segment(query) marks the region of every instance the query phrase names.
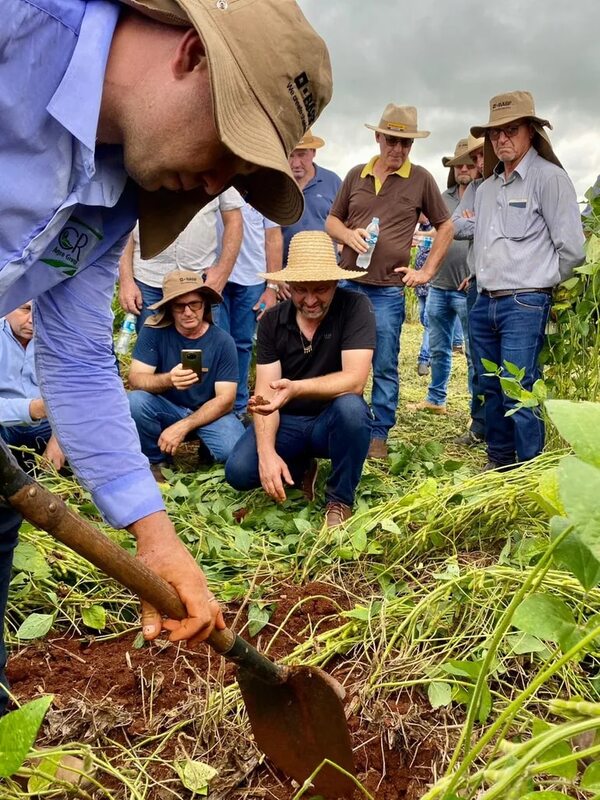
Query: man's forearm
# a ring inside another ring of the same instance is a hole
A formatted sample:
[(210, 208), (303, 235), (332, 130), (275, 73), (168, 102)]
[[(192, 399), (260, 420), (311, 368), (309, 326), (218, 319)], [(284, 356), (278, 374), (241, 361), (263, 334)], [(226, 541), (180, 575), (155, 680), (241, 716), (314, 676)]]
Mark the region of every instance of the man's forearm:
[(294, 381), (294, 398), (300, 397), (308, 399), (331, 400), (341, 395), (350, 393), (362, 395), (364, 388), (364, 382), (361, 377), (349, 372), (340, 371), (317, 377)]
[(330, 214), (327, 218), (325, 224), (325, 229), (329, 236), (337, 242), (341, 244), (345, 245), (349, 228), (337, 217)]
[(280, 416), (278, 411), (266, 416), (261, 416), (257, 414), (254, 415), (254, 425), (257, 444), (257, 451), (260, 459), (261, 454), (268, 454), (275, 451), (275, 446), (276, 436), (280, 421)]
[(219, 259), (210, 270), (211, 279), (218, 279), (224, 285), (227, 281), (235, 264), (241, 246), (243, 234), (243, 225), (241, 212), (236, 209), (236, 213), (232, 212), (224, 212), (222, 216), (223, 218), (223, 232), (221, 248), (221, 253)]
[(130, 373), (128, 379), (130, 388), (136, 390), (141, 390), (156, 394), (160, 394), (170, 389), (174, 388), (170, 372), (158, 374), (154, 373)]
[(204, 403), (201, 407), (185, 418), (185, 422), (188, 424), (190, 432), (210, 423), (231, 412), (235, 401), (227, 398), (217, 396)]
[(423, 267), (423, 272), (432, 277), (436, 275), (445, 257), (454, 237), (454, 227), (451, 220), (447, 220), (436, 229), (436, 234), (428, 257)]

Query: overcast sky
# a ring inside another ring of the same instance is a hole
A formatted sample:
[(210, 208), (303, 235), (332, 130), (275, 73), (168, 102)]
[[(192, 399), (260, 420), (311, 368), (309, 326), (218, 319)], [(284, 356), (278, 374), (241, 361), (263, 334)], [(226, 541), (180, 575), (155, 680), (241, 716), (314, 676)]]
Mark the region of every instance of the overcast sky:
[(410, 158), (430, 170), (444, 189), (448, 172), (442, 167), (441, 157), (452, 153), (458, 139), (467, 135), (470, 126), (488, 121), (489, 100), (494, 94), (523, 88), (533, 93), (538, 115), (550, 120), (552, 145), (573, 181), (580, 199), (600, 172), (600, 0), (415, 0), (298, 0), (304, 12), (329, 46), (334, 76), (334, 97), (314, 127), (315, 133), (326, 139), (326, 147), (318, 152), (317, 162), (344, 175), (352, 165), (365, 161), (376, 152), (373, 132), (365, 128), (363, 123), (377, 124), (387, 102), (417, 106), (419, 129), (432, 131), (429, 138), (415, 141)]

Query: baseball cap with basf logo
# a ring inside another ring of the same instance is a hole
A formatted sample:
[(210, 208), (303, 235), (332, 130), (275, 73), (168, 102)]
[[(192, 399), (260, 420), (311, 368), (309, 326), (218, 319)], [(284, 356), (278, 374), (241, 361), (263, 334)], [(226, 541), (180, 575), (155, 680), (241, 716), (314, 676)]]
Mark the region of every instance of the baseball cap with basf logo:
[[(295, 0), (120, 0), (138, 12), (164, 23), (195, 28), (203, 42), (208, 61), (216, 127), (220, 139), (234, 154), (259, 168), (250, 174), (234, 178), (233, 185), (241, 191), (247, 201), (269, 219), (284, 225), (297, 221), (303, 212), (303, 196), (290, 170), (287, 157), (330, 100), (332, 91), (331, 65), (326, 45), (305, 18)], [(213, 198), (199, 188), (178, 194), (162, 188), (154, 193), (140, 190), (140, 242), (143, 257), (148, 258), (165, 248), (183, 229), (199, 209)]]

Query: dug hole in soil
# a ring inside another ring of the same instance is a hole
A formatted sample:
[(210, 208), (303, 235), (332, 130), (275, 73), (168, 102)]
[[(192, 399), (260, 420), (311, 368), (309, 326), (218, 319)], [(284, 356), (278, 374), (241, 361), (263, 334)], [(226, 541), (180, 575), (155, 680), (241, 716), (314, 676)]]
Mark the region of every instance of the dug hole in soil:
[[(55, 697), (37, 743), (41, 746), (82, 742), (103, 753), (118, 770), (120, 754), (136, 749), (137, 755), (150, 756), (157, 748), (156, 738), (183, 721), (190, 721), (166, 740), (155, 763), (151, 760), (147, 769), (155, 783), (144, 796), (149, 800), (192, 797), (189, 791), (172, 781), (176, 774), (165, 764), (185, 754), (219, 769), (219, 775), (212, 781), (208, 797), (289, 800), (297, 790), (287, 778), (261, 759), (247, 728), (243, 732), (239, 718), (224, 720), (217, 736), (201, 722), (207, 693), (235, 681), (235, 668), (201, 645), (194, 652), (162, 642), (136, 650), (133, 633), (104, 642), (87, 639), (50, 638), (21, 648), (11, 656), (7, 670), (12, 692), (21, 703), (50, 692)], [(346, 687), (346, 707), (358, 778), (376, 800), (418, 800), (439, 770), (446, 743), (440, 733), (440, 718), (418, 694), (393, 696), (373, 708), (359, 708), (358, 695), (362, 682), (362, 664), (338, 658), (325, 668)], [(288, 586), (263, 600), (277, 604), (269, 627), (274, 630), (303, 598), (308, 598), (285, 622), (284, 633), (277, 638), (268, 655), (277, 661), (306, 639), (310, 628), (323, 631), (341, 624), (337, 609), (349, 607), (347, 595), (326, 583), (313, 582), (301, 587)], [(101, 782), (119, 798), (125, 788), (104, 775)], [(231, 604), (226, 615), (230, 625), (236, 610)], [(265, 639), (259, 635), (252, 643), (264, 648)], [(154, 741), (137, 749), (150, 736)], [(119, 752), (114, 741), (126, 748)], [(365, 796), (357, 790), (354, 798)]]

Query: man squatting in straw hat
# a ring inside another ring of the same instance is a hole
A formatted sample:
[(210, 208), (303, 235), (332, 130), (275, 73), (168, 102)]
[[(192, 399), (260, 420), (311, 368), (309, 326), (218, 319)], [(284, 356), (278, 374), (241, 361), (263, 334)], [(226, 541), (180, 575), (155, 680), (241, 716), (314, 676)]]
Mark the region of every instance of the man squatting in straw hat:
[(351, 169), (343, 182), (326, 222), (326, 230), (335, 240), (343, 245), (340, 264), (344, 269), (355, 270), (357, 255), (368, 250), (365, 242), (366, 228), (374, 216), (380, 219), (380, 234), (366, 274), (351, 287), (368, 296), (374, 306), (377, 326), (377, 341), (373, 361), (372, 407), (374, 418), (369, 457), (387, 458), (387, 435), (395, 422), (399, 391), (398, 366), (400, 336), (405, 310), (403, 284), (413, 285), (415, 270), (407, 271), (413, 235), (419, 216), (422, 211), (438, 231), (425, 266), (429, 277), (434, 274), (452, 241), (453, 231), (449, 213), (432, 175), (423, 168), (410, 162), (409, 155), (414, 139), (429, 136), (429, 131), (418, 131), (416, 108), (387, 104), (378, 126), (365, 125), (374, 131), (379, 153), (366, 164), (360, 164)]
[(268, 275), (271, 281), (287, 281), (292, 298), (266, 311), (258, 326), (257, 343), (256, 395), (250, 398), (249, 407), (255, 420), (235, 446), (225, 468), (226, 479), (235, 489), (246, 490), (261, 486), (278, 503), (286, 499), (285, 485), (300, 487), (308, 499), (313, 500), (318, 458), (331, 458), (331, 471), (326, 488), (326, 524), (332, 528), (350, 517), (355, 494), (369, 446), (372, 420), (363, 393), (370, 369), (375, 342), (375, 323), (372, 305), (366, 297), (338, 286), (339, 279), (360, 277), (361, 271), (344, 271), (338, 267), (332, 241), (325, 232), (305, 231), (292, 237), (286, 269)]
[[(536, 115), (533, 96), (524, 90), (494, 96), (490, 101), (489, 122), (470, 128), (474, 137), (484, 136), (484, 180), (477, 189), (474, 200), (474, 215), (461, 225), (472, 229), (474, 268), (479, 294), (469, 316), (474, 360), (479, 364), (485, 359), (501, 366), (509, 362), (526, 371), (521, 384), (529, 391), (540, 376), (538, 360), (543, 343), (553, 287), (570, 277), (574, 268), (584, 260), (582, 227), (574, 187), (555, 154), (544, 128), (551, 127), (548, 121)], [(544, 444), (544, 426), (541, 417), (532, 409), (523, 408), (507, 418), (506, 413), (516, 402), (503, 394), (499, 379), (480, 375), (484, 397), (485, 425), (489, 469), (532, 459), (542, 451)]]
[[(157, 313), (148, 317), (135, 345), (129, 375), (129, 384), (133, 391), (128, 396), (132, 416), (137, 428), (143, 453), (148, 457), (155, 479), (163, 480), (160, 468), (170, 462), (181, 444), (191, 436), (199, 438), (216, 462), (224, 462), (245, 429), (233, 411), (238, 379), (238, 362), (235, 342), (230, 334), (213, 324), (211, 306), (222, 303), (222, 296), (205, 284), (198, 272), (175, 270), (166, 275), (163, 281), (163, 299), (149, 307)], [(202, 350), (202, 374), (184, 367), (181, 362), (182, 349)]]
[[(177, 0), (166, 5), (160, 0), (128, 0), (134, 11), (114, 2), (3, 0), (4, 25), (0, 29), (2, 98), (10, 112), (0, 115), (0, 138), (4, 146), (0, 164), (0, 315), (33, 298), (37, 364), (49, 419), (71, 464), (110, 525), (129, 528), (137, 539), (139, 557), (175, 587), (189, 614), (185, 621), (166, 621), (172, 640), (205, 638), (214, 626), (223, 627), (223, 617), (199, 567), (177, 538), (141, 448), (112, 352), (112, 300), (119, 254), (139, 215), (142, 257), (152, 256), (170, 243), (208, 199), (233, 183), (266, 216), (281, 224), (293, 223), (302, 213), (302, 195), (290, 172), (287, 156), (331, 98), (331, 73), (327, 49), (292, 0), (260, 0), (251, 4), (230, 0)], [(4, 615), (12, 555), (20, 520), (12, 510), (4, 508), (0, 518), (0, 618)], [(143, 633), (149, 639), (156, 637), (164, 624), (157, 610), (142, 604)], [(0, 650), (0, 683), (5, 659), (3, 644)]]

